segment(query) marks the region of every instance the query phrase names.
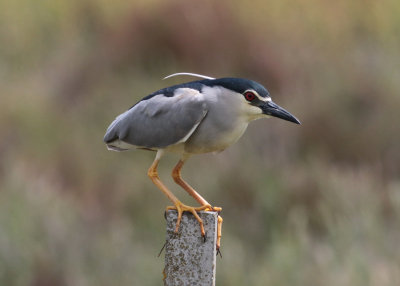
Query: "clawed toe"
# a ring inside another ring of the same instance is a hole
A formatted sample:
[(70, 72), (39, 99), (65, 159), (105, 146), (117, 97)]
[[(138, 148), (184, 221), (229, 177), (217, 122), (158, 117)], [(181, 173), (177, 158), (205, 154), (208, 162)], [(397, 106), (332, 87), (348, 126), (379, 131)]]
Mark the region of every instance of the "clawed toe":
[[(183, 212), (188, 212), (192, 213), (198, 222), (200, 227), (201, 234), (204, 244), (207, 239), (204, 227), (203, 221), (197, 212), (202, 211), (213, 211), (219, 214), (222, 208), (218, 207), (213, 207), (210, 205), (206, 205), (199, 207), (193, 207), (185, 205), (179, 201), (178, 201), (175, 206), (168, 206), (165, 211), (172, 210), (177, 210), (178, 214), (175, 230), (175, 233), (178, 233), (182, 217)], [(216, 245), (217, 253), (222, 257), (221, 253), (219, 250), (220, 246), (221, 234), (222, 218), (218, 215), (217, 238)]]
[(203, 243), (205, 243), (207, 239), (207, 234), (206, 232), (204, 236), (202, 236), (203, 240)]
[(178, 214), (178, 216), (175, 230), (176, 234), (179, 230), (179, 228), (183, 212), (187, 211), (193, 214), (198, 222), (199, 222), (201, 234), (203, 236), (205, 236), (205, 232), (203, 222), (197, 212), (200, 211), (204, 210), (207, 206), (197, 207), (192, 207), (185, 205), (181, 202), (177, 202), (175, 206), (169, 206), (168, 205), (167, 210), (177, 210)]

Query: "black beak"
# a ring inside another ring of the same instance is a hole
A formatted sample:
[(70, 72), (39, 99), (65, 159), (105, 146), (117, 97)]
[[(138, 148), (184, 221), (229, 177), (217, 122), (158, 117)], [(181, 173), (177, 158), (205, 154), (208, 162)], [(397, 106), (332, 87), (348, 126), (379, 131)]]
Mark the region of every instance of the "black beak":
[(260, 106), (264, 114), (275, 117), (280, 118), (300, 125), (300, 121), (298, 119), (283, 108), (271, 101), (267, 101), (261, 106)]

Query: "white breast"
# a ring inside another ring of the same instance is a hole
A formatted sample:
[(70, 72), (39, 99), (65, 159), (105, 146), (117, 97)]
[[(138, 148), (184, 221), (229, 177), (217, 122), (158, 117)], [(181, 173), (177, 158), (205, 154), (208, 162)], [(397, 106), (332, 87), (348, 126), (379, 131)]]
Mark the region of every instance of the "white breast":
[(205, 87), (202, 91), (208, 110), (207, 114), (193, 133), (185, 143), (185, 152), (190, 153), (203, 153), (221, 151), (237, 141), (243, 134), (247, 127), (250, 120), (249, 120), (248, 116), (244, 116), (242, 111), (243, 105), (243, 97), (242, 95), (228, 90), (222, 87), (218, 88), (212, 87), (214, 88)]

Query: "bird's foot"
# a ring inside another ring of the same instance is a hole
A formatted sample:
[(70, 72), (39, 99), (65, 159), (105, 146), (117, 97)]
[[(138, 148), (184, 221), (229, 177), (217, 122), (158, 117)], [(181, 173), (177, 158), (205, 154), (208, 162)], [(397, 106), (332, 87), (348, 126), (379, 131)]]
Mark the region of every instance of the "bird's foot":
[(216, 207), (208, 206), (208, 208), (204, 210), (209, 211), (218, 212), (217, 225), (217, 236), (216, 245), (217, 255), (219, 254), (221, 257), (222, 259), (222, 253), (221, 255), (220, 249), (222, 233), (222, 226), (223, 220), (221, 216), (219, 215), (222, 210), (222, 208), (220, 207)]
[(165, 209), (168, 210), (176, 210), (178, 213), (177, 223), (176, 224), (175, 233), (178, 233), (181, 220), (183, 212), (187, 211), (193, 214), (198, 222), (199, 222), (201, 234), (203, 238), (205, 238), (205, 234), (204, 225), (202, 220), (200, 217), (197, 212), (202, 211), (208, 211), (213, 209), (210, 205), (206, 205), (199, 207), (194, 207), (188, 206), (179, 201), (174, 205), (176, 206), (169, 206)]
[[(194, 207), (188, 206), (179, 201), (178, 201), (175, 206), (169, 206), (165, 209), (168, 210), (175, 210), (178, 212), (178, 216), (176, 225), (175, 229), (175, 233), (178, 233), (183, 212), (187, 211), (192, 213), (195, 217), (196, 219), (199, 223), (202, 237), (206, 240), (203, 221), (200, 217), (197, 212), (202, 211), (211, 211), (219, 213), (222, 211), (222, 207), (214, 207), (208, 204), (209, 205), (205, 205), (198, 207)], [(222, 224), (223, 220), (221, 216), (218, 215), (217, 230), (217, 236), (216, 247), (217, 253), (221, 254), (220, 253), (220, 245), (222, 233)]]
[(204, 210), (206, 211), (210, 211), (219, 213), (223, 210), (222, 209), (221, 207), (214, 207), (210, 205), (205, 205), (208, 207)]
[(217, 225), (217, 236), (216, 245), (217, 255), (219, 254), (221, 257), (222, 259), (222, 253), (221, 255), (220, 249), (222, 233), (222, 226), (223, 220), (221, 216), (219, 215), (222, 210), (222, 208), (220, 207), (213, 207), (210, 205), (204, 210), (209, 211), (218, 212)]

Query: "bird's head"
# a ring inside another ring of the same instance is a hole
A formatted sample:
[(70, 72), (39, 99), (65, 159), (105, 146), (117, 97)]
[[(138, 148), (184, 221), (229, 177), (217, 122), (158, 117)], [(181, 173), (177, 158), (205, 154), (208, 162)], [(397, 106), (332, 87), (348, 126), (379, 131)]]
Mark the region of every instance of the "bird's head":
[(273, 102), (266, 88), (260, 84), (254, 81), (240, 78), (222, 78), (218, 79), (209, 79), (204, 81), (209, 87), (222, 87), (236, 94), (243, 108), (241, 110), (254, 119), (265, 117), (277, 117), (297, 124), (301, 124), (299, 120), (283, 108)]

